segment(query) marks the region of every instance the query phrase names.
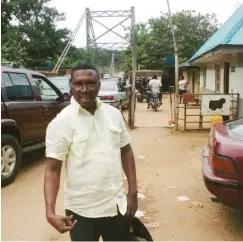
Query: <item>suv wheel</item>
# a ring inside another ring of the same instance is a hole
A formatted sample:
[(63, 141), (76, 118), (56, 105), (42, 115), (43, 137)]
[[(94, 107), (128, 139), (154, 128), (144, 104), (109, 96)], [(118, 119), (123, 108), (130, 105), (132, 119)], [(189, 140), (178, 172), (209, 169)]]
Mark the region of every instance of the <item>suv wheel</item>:
[(1, 178), (2, 186), (5, 186), (11, 183), (15, 178), (16, 177), (21, 164), (21, 149), (19, 143), (16, 138), (11, 135), (2, 135), (1, 138)]

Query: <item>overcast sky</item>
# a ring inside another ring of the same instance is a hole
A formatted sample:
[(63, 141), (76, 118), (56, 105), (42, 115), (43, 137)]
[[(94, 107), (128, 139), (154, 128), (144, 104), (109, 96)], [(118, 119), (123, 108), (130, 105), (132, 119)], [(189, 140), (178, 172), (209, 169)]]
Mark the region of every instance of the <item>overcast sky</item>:
[[(92, 11), (117, 10), (129, 10), (133, 5), (135, 8), (136, 23), (141, 22), (146, 22), (149, 18), (160, 16), (160, 12), (167, 12), (167, 0), (119, 0), (121, 1), (113, 0), (90, 0), (86, 1), (80, 0), (52, 0), (51, 5), (55, 6), (60, 11), (64, 12), (66, 16), (66, 20), (57, 25), (61, 27), (66, 27), (72, 30), (74, 30), (80, 18), (87, 7)], [(170, 5), (172, 13), (184, 9), (195, 10), (204, 14), (207, 13), (215, 13), (220, 23), (224, 23), (239, 6), (243, 4), (243, 0), (170, 0)], [(85, 21), (84, 21), (75, 39), (74, 44), (78, 47), (84, 47), (86, 44), (86, 36)], [(108, 27), (110, 27), (115, 25), (123, 19), (115, 18), (101, 18), (97, 19)], [(114, 41), (123, 42), (123, 40), (111, 33), (111, 34), (105, 36), (98, 41), (100, 42), (105, 42)], [(94, 22), (95, 33), (96, 37), (107, 30), (95, 23)], [(123, 27), (119, 27), (115, 29), (122, 35), (124, 35)], [(131, 25), (129, 20), (124, 23), (125, 27)]]

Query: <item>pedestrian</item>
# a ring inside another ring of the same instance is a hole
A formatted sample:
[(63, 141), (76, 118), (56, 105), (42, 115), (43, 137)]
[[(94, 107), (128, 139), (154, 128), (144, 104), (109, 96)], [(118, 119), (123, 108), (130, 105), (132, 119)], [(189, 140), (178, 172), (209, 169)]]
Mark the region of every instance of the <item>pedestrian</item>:
[[(123, 117), (119, 111), (112, 106), (102, 103), (97, 97), (100, 88), (99, 75), (97, 70), (94, 66), (87, 64), (80, 64), (72, 69), (71, 79), (72, 89), (72, 96), (70, 105), (61, 111), (53, 121), (48, 126), (46, 134), (46, 162), (44, 188), (46, 211), (46, 216), (49, 223), (61, 233), (70, 232), (71, 241), (98, 241), (101, 235), (104, 241), (126, 241), (130, 240), (130, 222), (132, 217), (134, 217), (137, 209), (137, 192), (136, 171), (134, 157), (130, 142), (130, 138), (124, 123)], [(61, 168), (64, 161), (65, 163), (66, 174), (65, 189), (65, 206), (66, 216), (57, 215), (55, 209), (60, 183)], [(122, 176), (122, 167), (126, 175), (128, 183), (128, 193), (125, 195)]]
[(188, 84), (186, 80), (185, 81), (184, 76), (181, 76), (180, 80), (179, 81), (179, 90), (180, 102), (180, 104), (184, 93), (186, 92), (186, 88)]

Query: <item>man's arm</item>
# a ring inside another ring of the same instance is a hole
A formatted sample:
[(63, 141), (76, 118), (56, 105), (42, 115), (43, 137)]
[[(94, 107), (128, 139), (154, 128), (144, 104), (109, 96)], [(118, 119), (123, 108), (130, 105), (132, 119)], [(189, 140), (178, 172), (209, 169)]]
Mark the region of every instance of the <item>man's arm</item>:
[(60, 178), (61, 172), (62, 162), (65, 161), (68, 150), (68, 145), (67, 141), (64, 136), (65, 131), (62, 127), (58, 127), (60, 123), (55, 123), (51, 122), (48, 127), (46, 134), (46, 157), (47, 157), (45, 170), (44, 187), (44, 193), (46, 209), (46, 217), (48, 222), (61, 233), (64, 233), (71, 230), (75, 225), (78, 221), (72, 221), (72, 216), (68, 217), (69, 216), (62, 216), (56, 215), (55, 206), (56, 208), (56, 201), (59, 189), (60, 183)]
[(130, 144), (127, 145), (121, 148), (121, 154), (122, 166), (127, 178), (128, 184), (127, 204), (127, 209), (126, 216), (132, 216), (134, 217), (138, 207), (137, 190), (137, 189), (136, 169), (134, 155)]
[(134, 156), (132, 148), (130, 144), (131, 140), (125, 125), (125, 123), (123, 119), (123, 117), (120, 112), (119, 114), (120, 118), (120, 127), (122, 131), (120, 135), (120, 142), (121, 156), (122, 166), (124, 171), (127, 178), (128, 184), (127, 205), (127, 211), (126, 215), (131, 216), (135, 216), (135, 214), (137, 210), (138, 205), (137, 196), (137, 186), (136, 169)]
[(121, 149), (121, 154), (122, 166), (127, 178), (128, 184), (128, 194), (134, 195), (132, 194), (137, 194), (137, 188), (136, 169), (134, 156), (131, 145), (129, 144), (122, 148)]
[(46, 215), (47, 219), (52, 216), (56, 214), (55, 211), (57, 195), (59, 190), (60, 184), (60, 178), (62, 163), (62, 161), (50, 158), (47, 158), (46, 163), (45, 175), (44, 182), (44, 192), (46, 208)]

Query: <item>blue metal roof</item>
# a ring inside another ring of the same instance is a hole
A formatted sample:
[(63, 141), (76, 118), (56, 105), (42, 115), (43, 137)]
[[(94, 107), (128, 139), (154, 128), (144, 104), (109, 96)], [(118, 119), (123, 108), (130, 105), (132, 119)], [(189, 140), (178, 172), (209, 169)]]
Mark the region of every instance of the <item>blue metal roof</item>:
[(197, 58), (203, 54), (207, 52), (220, 45), (243, 45), (243, 3), (226, 22), (205, 42), (205, 44), (188, 60), (191, 61)]

